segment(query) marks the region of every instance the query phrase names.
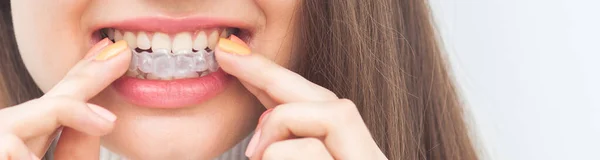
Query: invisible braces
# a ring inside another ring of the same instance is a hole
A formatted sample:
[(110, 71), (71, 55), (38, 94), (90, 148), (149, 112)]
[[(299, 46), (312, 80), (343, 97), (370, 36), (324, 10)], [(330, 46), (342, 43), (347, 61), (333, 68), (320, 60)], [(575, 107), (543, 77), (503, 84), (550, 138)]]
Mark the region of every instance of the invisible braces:
[(134, 71), (139, 70), (144, 73), (150, 73), (158, 77), (171, 77), (184, 76), (205, 71), (214, 72), (219, 68), (214, 56), (214, 51), (209, 51), (201, 50), (196, 52), (182, 51), (178, 52), (175, 54), (171, 54), (170, 50), (162, 49), (158, 49), (151, 52), (144, 51), (139, 53), (134, 50), (132, 51), (133, 55), (129, 68), (130, 71)]

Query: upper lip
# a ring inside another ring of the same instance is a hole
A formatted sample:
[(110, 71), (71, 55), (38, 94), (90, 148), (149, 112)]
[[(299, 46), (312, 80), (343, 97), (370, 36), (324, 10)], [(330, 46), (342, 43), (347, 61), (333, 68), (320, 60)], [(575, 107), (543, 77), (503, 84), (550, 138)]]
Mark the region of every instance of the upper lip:
[(92, 28), (92, 31), (97, 31), (103, 28), (113, 28), (123, 30), (142, 31), (161, 32), (169, 34), (187, 31), (191, 31), (198, 30), (204, 28), (237, 28), (245, 32), (252, 33), (254, 30), (251, 25), (238, 20), (221, 18), (201, 17), (172, 18), (158, 17), (142, 17), (140, 18), (123, 20), (104, 23), (97, 25)]

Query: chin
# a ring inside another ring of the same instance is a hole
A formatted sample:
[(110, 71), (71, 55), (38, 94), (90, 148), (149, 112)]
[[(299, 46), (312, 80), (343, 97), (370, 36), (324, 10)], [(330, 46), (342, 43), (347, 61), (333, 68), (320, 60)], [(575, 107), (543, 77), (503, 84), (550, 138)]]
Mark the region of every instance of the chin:
[(241, 84), (234, 80), (219, 93), (207, 100), (199, 104), (190, 106), (173, 108), (163, 108), (140, 106), (131, 103), (114, 88), (110, 88), (103, 92), (92, 101), (105, 106), (119, 117), (113, 131), (102, 138), (102, 146), (111, 152), (128, 159), (142, 159), (146, 160), (159, 159), (213, 159), (219, 156), (239, 143), (251, 133), (255, 126), (257, 117), (262, 110), (257, 100), (246, 91)]

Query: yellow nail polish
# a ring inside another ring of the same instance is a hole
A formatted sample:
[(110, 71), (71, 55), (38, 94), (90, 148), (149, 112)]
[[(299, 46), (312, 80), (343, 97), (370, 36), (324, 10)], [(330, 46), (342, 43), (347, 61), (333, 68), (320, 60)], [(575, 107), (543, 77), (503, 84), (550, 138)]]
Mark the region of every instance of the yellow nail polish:
[(232, 41), (233, 42), (237, 43), (247, 48), (249, 48), (247, 44), (242, 40), (238, 37), (234, 35), (231, 35), (228, 39)]
[(126, 49), (128, 48), (127, 42), (123, 40), (121, 40), (117, 42), (108, 46), (101, 51), (100, 53), (95, 56), (95, 60), (102, 61), (107, 60), (117, 55), (122, 52)]
[(228, 39), (222, 38), (221, 37), (217, 46), (220, 49), (225, 52), (241, 55), (247, 55), (251, 53), (251, 51), (249, 48), (242, 45), (234, 42)]

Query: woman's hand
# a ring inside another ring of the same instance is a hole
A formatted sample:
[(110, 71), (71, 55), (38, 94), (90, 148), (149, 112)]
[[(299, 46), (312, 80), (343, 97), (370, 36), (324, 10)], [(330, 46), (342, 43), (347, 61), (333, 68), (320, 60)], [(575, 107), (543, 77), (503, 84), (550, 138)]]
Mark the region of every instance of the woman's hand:
[(361, 160), (366, 159), (387, 159), (381, 151), (371, 136), (356, 107), (352, 101), (338, 98), (334, 93), (303, 78), (299, 75), (278, 65), (272, 61), (267, 59), (259, 54), (252, 54), (244, 42), (233, 36), (232, 41), (221, 39), (216, 52), (217, 60), (224, 71), (238, 78), (247, 89), (256, 96), (261, 103), (268, 109), (261, 117), (255, 133), (245, 154), (252, 159), (355, 159)]
[(112, 130), (116, 116), (109, 111), (99, 106), (86, 102), (100, 92), (118, 78), (125, 73), (131, 57), (129, 50), (124, 42), (113, 43), (105, 39), (94, 46), (88, 53), (85, 58), (74, 66), (63, 79), (42, 97), (14, 106), (0, 110), (0, 160), (15, 159), (23, 160), (30, 159), (37, 159), (45, 153), (56, 134), (60, 132), (60, 128), (64, 126), (55, 155), (55, 159), (99, 159), (100, 141), (99, 137), (108, 133)]

